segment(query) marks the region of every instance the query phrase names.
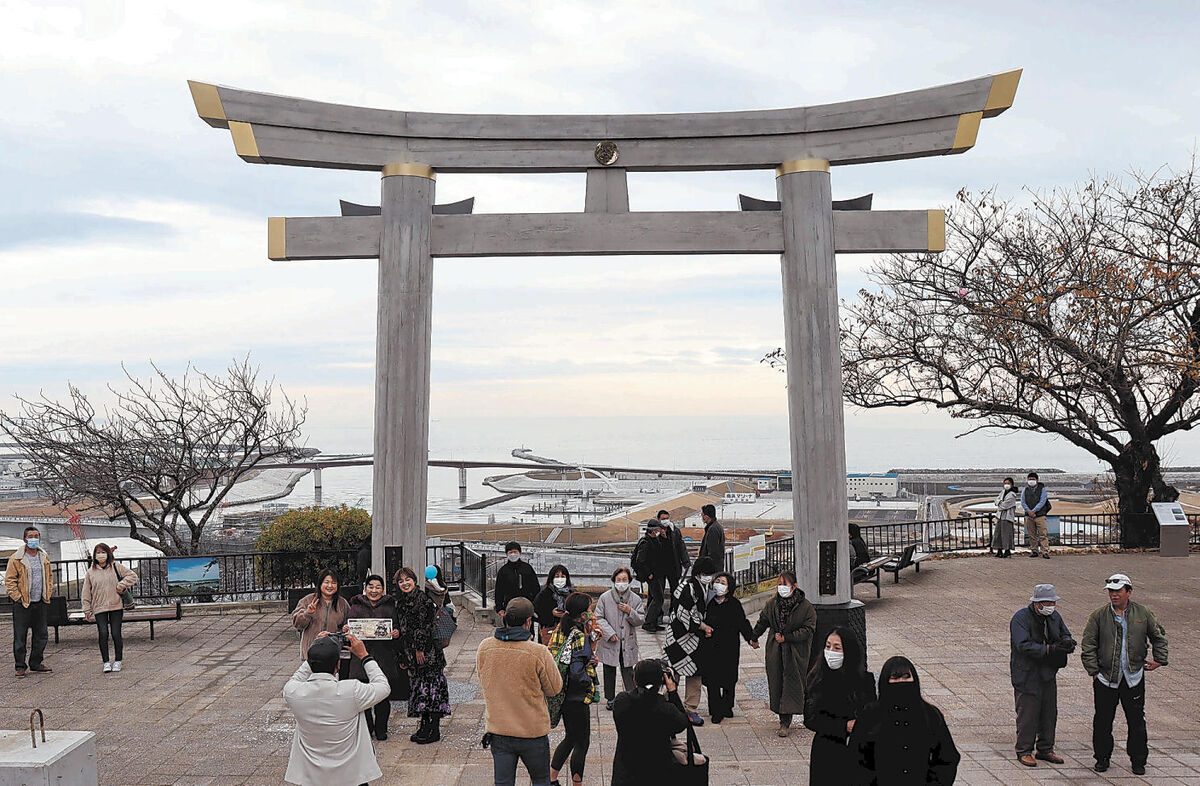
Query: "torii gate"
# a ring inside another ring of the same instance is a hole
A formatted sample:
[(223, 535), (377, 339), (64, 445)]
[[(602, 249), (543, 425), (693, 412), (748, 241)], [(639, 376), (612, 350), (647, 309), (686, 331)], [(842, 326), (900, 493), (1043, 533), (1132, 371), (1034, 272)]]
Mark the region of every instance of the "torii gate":
[[(373, 569), (383, 569), (384, 547), (400, 544), (408, 563), (421, 564), (426, 540), (427, 455), (433, 258), (441, 257), (662, 254), (781, 254), (797, 573), (801, 587), (827, 620), (851, 616), (843, 411), (835, 253), (922, 252), (944, 250), (945, 224), (943, 211), (833, 211), (829, 167), (966, 152), (974, 145), (981, 120), (996, 116), (1013, 104), (1021, 70), (906, 93), (819, 106), (775, 110), (655, 115), (461, 115), (391, 111), (339, 105), (189, 82), (198, 115), (212, 126), (230, 130), (237, 154), (247, 162), (382, 172), (381, 212), (351, 208), (344, 217), (268, 218), (268, 257), (278, 260), (379, 258), (373, 509)], [(436, 173), (520, 173), (587, 172), (583, 213), (471, 215), (469, 206), (433, 206)], [(778, 204), (743, 199), (744, 212), (629, 212), (627, 171), (699, 171), (775, 169)]]

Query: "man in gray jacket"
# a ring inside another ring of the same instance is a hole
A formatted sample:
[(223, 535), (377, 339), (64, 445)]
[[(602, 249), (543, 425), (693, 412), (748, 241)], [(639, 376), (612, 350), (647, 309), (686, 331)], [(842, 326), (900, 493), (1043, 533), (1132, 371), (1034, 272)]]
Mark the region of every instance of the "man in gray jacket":
[(1015, 696), (1017, 731), (1016, 750), (1018, 761), (1026, 767), (1036, 767), (1038, 760), (1060, 765), (1065, 761), (1054, 752), (1057, 712), (1057, 671), (1067, 664), (1067, 654), (1074, 651), (1076, 644), (1057, 609), (1059, 598), (1052, 584), (1037, 584), (1028, 605), (1016, 612), (1010, 623), (1010, 674)]
[(1110, 602), (1091, 614), (1086, 624), (1081, 647), (1082, 664), (1092, 678), (1095, 712), (1093, 720), (1094, 771), (1103, 772), (1108, 769), (1114, 745), (1112, 726), (1118, 703), (1122, 706), (1128, 726), (1127, 750), (1135, 776), (1144, 774), (1148, 753), (1147, 729), (1145, 719), (1145, 673), (1168, 664), (1168, 644), (1165, 631), (1150, 609), (1131, 600), (1132, 582), (1126, 574), (1113, 574), (1104, 582)]

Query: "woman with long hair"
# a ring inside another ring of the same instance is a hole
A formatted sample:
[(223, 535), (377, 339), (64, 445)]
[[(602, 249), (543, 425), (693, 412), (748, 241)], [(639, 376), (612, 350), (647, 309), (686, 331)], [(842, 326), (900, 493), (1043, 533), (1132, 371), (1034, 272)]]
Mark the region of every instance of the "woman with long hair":
[(564, 738), (555, 749), (551, 758), (551, 786), (558, 786), (558, 774), (569, 758), (573, 784), (582, 783), (586, 757), (590, 744), (590, 705), (600, 701), (599, 683), (596, 676), (593, 631), (598, 630), (588, 614), (592, 599), (585, 593), (576, 592), (569, 595), (564, 604), (564, 613), (550, 637), (549, 648), (556, 661), (563, 680), (563, 691), (550, 703), (551, 727), (557, 725), (558, 717), (563, 718)]
[[(363, 593), (356, 596), (350, 601), (348, 619), (389, 619), (392, 623), (392, 640), (374, 640), (364, 641), (368, 654), (373, 657), (388, 679), (390, 685), (396, 686), (400, 681), (396, 662), (394, 641), (400, 636), (396, 599), (384, 591), (385, 583), (381, 576), (372, 574), (366, 577)], [(367, 708), (364, 713), (371, 736), (380, 741), (386, 740), (390, 707), (390, 699), (385, 699), (372, 707)], [(370, 681), (361, 661), (355, 656), (350, 663), (350, 677), (366, 683)]]
[(566, 599), (574, 590), (569, 571), (564, 564), (556, 564), (548, 572), (544, 587), (539, 591), (534, 601), (535, 611), (541, 643), (547, 644), (550, 636), (565, 613), (564, 607)]
[(796, 585), (797, 577), (793, 571), (785, 570), (779, 575), (776, 595), (767, 600), (753, 629), (753, 637), (757, 640), (766, 632), (771, 632), (766, 644), (765, 661), (770, 707), (779, 717), (778, 737), (789, 736), (793, 715), (804, 712), (805, 692), (810, 647), (817, 623), (815, 609)]
[(407, 672), (410, 685), (407, 717), (420, 717), (420, 727), (409, 739), (419, 745), (440, 741), (440, 719), (450, 713), (448, 685), (445, 675), (446, 659), (436, 639), (434, 626), (439, 606), (418, 587), (416, 574), (410, 567), (401, 567), (393, 578), (399, 590), (397, 598), (397, 614), (400, 636), (397, 640), (397, 658), (399, 667)]
[(822, 657), (815, 662), (809, 672), (803, 725), (814, 732), (810, 758), (810, 785), (815, 786), (837, 782), (853, 770), (856, 760), (846, 745), (859, 713), (876, 699), (874, 676), (865, 669), (865, 658), (857, 636), (846, 628), (836, 627), (826, 636)]
[(997, 497), (995, 502), (998, 514), (992, 541), (990, 545), (995, 557), (1005, 558), (1010, 557), (1014, 543), (1014, 532), (1016, 508), (1019, 501), (1019, 495), (1016, 489), (1014, 480), (1009, 476), (1003, 479), (1003, 486)]
[[(613, 714), (617, 737), (612, 768), (612, 786), (654, 786), (671, 783), (675, 758), (673, 747), (673, 736), (688, 729), (689, 721), (678, 695), (673, 673), (667, 673), (659, 660), (649, 659), (638, 662), (634, 668), (635, 688), (631, 691), (620, 693), (615, 699)], [(666, 696), (660, 692), (665, 684)]]
[(902, 656), (894, 656), (886, 661), (880, 671), (878, 700), (861, 711), (850, 735), (849, 748), (858, 758), (859, 782), (873, 786), (919, 786), (926, 784), (950, 785), (955, 782), (960, 757), (942, 713), (921, 697), (919, 678), (913, 662)]
[[(103, 662), (102, 673), (121, 672), (123, 662), (123, 646), (122, 625), (124, 609), (121, 594), (133, 586), (139, 579), (136, 573), (118, 564), (114, 559), (112, 549), (104, 543), (98, 543), (93, 550), (88, 569), (85, 574), (81, 596), (82, 606), (85, 618), (89, 622), (94, 620), (97, 626), (99, 647)], [(109, 660), (109, 639), (111, 633), (115, 659)]]
[(317, 577), (315, 591), (301, 598), (292, 614), (293, 625), (301, 634), (300, 645), (301, 659), (306, 659), (308, 648), (320, 632), (335, 633), (341, 631), (349, 612), (349, 603), (338, 594), (340, 583), (337, 573), (331, 569), (324, 569)]

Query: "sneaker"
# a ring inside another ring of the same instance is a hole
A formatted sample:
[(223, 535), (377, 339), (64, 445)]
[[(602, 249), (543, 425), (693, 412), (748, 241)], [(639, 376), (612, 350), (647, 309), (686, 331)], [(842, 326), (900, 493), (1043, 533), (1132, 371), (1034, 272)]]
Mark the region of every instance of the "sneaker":
[(1143, 775), (1146, 773), (1146, 769), (1145, 764), (1132, 764), (1132, 773), (1135, 775)]
[(614, 704), (614, 700), (606, 700), (606, 710), (612, 713)]
[(112, 671), (115, 672), (121, 672), (122, 668), (122, 660), (117, 660), (113, 662)]
[(102, 664), (102, 673), (111, 673), (113, 670), (113, 665), (107, 661)]
[(24, 678), (26, 675), (26, 668), (22, 667), (18, 667), (15, 671), (16, 678)]
[(689, 722), (694, 726), (703, 726), (704, 722), (703, 718), (693, 711), (689, 711), (688, 714)]
[(36, 666), (30, 666), (29, 671), (36, 673), (50, 673), (54, 670), (43, 663)]
[(1095, 764), (1093, 768), (1095, 772), (1102, 773), (1108, 770), (1109, 766), (1109, 759), (1098, 759)]

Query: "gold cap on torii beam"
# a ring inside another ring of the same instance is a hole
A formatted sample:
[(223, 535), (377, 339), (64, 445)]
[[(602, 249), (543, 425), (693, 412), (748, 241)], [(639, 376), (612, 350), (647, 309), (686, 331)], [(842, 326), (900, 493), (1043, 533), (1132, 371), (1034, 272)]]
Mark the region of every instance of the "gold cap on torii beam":
[(268, 258), (275, 261), (286, 260), (286, 217), (268, 217)]
[(414, 176), (421, 177), (436, 181), (436, 173), (433, 168), (423, 164), (405, 163), (391, 163), (384, 166), (382, 172), (382, 178), (393, 176)]
[(795, 159), (783, 162), (780, 166), (776, 168), (776, 177), (799, 172), (823, 172), (828, 173), (830, 170), (829, 160), (816, 158), (807, 158), (805, 159)]
[(927, 210), (928, 218), (928, 237), (927, 246), (929, 251), (934, 252), (941, 252), (945, 250), (946, 229), (945, 216), (945, 211), (940, 209)]

